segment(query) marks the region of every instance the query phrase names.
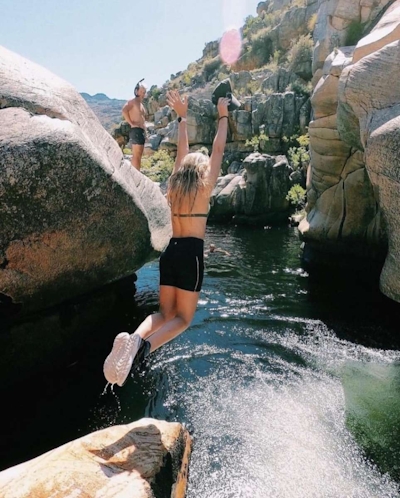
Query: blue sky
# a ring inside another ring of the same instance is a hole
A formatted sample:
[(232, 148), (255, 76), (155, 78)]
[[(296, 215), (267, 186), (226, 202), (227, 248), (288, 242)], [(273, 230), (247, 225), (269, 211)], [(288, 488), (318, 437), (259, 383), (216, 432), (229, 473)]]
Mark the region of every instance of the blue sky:
[(152, 0), (148, 1), (96, 0), (2, 0), (0, 40), (1, 45), (45, 67), (74, 85), (78, 91), (92, 94), (102, 92), (113, 98), (131, 98), (137, 80), (145, 76), (147, 85), (164, 83), (172, 74), (186, 68), (188, 64), (200, 58), (206, 42), (220, 38), (225, 29), (235, 25), (239, 28), (248, 14), (256, 15), (257, 0)]

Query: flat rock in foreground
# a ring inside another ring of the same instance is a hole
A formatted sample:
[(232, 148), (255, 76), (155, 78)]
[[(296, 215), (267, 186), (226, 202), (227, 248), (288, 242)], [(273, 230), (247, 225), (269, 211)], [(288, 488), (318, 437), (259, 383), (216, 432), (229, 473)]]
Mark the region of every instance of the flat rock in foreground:
[(115, 426), (95, 432), (57, 448), (29, 461), (0, 472), (0, 497), (5, 498), (84, 498), (104, 497), (111, 498), (157, 498), (160, 494), (174, 498), (184, 498), (186, 494), (188, 467), (191, 449), (191, 438), (181, 424), (145, 418), (127, 425)]

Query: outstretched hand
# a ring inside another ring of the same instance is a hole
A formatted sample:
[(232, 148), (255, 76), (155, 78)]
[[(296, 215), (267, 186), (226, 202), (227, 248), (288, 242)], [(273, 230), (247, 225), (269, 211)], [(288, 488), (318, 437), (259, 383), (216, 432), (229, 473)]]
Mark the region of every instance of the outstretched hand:
[(221, 97), (218, 101), (217, 106), (219, 117), (228, 117), (228, 107), (230, 103), (230, 99)]
[(188, 108), (188, 101), (187, 96), (181, 97), (178, 91), (172, 90), (167, 93), (167, 102), (170, 107), (181, 117), (186, 117)]

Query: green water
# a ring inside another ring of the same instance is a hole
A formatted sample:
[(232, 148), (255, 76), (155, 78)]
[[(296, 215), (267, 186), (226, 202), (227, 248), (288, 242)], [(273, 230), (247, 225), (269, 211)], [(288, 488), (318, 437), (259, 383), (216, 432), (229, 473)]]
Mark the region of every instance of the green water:
[(369, 457), (378, 463), (381, 471), (390, 473), (396, 480), (400, 482), (400, 363), (377, 363), (373, 362), (365, 363), (350, 361), (344, 364), (342, 372), (342, 382), (345, 396), (346, 416), (347, 425), (350, 431)]

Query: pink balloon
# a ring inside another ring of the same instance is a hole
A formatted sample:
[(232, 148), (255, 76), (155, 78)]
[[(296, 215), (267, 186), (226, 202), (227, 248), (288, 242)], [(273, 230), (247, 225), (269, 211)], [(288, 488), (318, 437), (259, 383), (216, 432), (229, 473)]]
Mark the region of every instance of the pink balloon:
[(234, 64), (239, 58), (241, 52), (242, 44), (241, 36), (239, 30), (235, 29), (228, 30), (224, 33), (220, 42), (220, 55), (223, 62), (230, 65)]

